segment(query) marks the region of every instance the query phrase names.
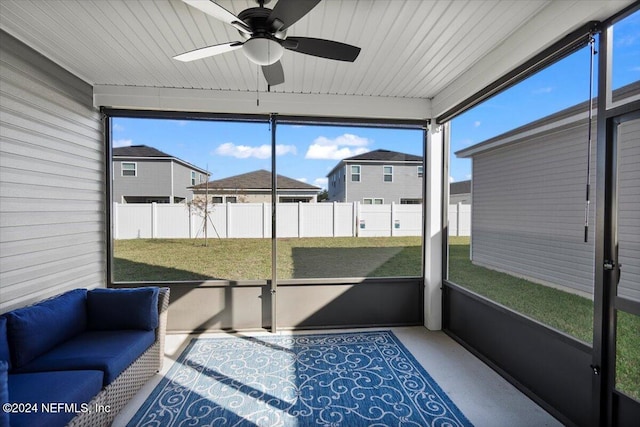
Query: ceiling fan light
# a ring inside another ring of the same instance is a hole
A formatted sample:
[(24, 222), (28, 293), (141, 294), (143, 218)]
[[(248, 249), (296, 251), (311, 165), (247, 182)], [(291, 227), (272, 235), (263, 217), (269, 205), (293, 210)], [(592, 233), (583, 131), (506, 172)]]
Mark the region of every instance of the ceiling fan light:
[(285, 49), (277, 42), (265, 37), (254, 37), (244, 43), (242, 50), (246, 57), (253, 62), (259, 65), (270, 65), (280, 60)]

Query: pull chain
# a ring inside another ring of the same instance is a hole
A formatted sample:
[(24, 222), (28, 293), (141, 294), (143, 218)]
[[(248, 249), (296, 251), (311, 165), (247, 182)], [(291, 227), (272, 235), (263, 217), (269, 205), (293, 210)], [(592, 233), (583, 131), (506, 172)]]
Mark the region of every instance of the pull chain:
[(257, 71), (256, 76), (257, 76), (256, 83), (256, 106), (259, 107), (259, 75), (260, 73), (259, 66), (256, 66)]
[(593, 35), (590, 35), (589, 43), (590, 47), (590, 64), (589, 87), (588, 118), (587, 141), (586, 190), (585, 210), (584, 219), (584, 243), (588, 242), (590, 208), (590, 192), (591, 170), (592, 131), (593, 109), (593, 94), (594, 72), (594, 57), (597, 53), (595, 49), (595, 39)]

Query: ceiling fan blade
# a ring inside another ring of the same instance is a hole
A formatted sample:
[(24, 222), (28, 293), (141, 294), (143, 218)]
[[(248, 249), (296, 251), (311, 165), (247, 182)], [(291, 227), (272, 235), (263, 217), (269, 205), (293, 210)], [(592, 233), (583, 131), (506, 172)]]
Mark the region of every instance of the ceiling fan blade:
[(216, 3), (212, 0), (181, 0), (188, 5), (198, 9), (203, 12), (213, 17), (230, 25), (247, 34), (251, 35), (251, 28), (243, 21), (232, 13)]
[(311, 11), (321, 0), (278, 0), (267, 20), (274, 30), (279, 31), (285, 30)]
[(354, 62), (361, 50), (359, 47), (354, 46), (339, 42), (323, 39), (303, 37), (287, 37), (282, 43), (283, 47), (289, 50), (314, 56), (341, 61)]
[(262, 67), (263, 74), (269, 86), (275, 86), (284, 83), (284, 75), (283, 68), (280, 61), (278, 61), (273, 64)]
[(189, 62), (195, 60), (204, 58), (236, 50), (242, 47), (243, 43), (241, 42), (227, 42), (229, 43), (220, 44), (197, 49), (174, 56), (173, 59), (185, 62)]

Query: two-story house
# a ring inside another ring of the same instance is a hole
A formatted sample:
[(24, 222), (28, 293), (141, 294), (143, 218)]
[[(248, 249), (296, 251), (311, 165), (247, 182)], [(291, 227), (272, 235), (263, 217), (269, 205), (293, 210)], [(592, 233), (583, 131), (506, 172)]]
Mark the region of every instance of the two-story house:
[(392, 202), (400, 204), (418, 204), (422, 202), (423, 158), (420, 156), (381, 149), (343, 159), (334, 167), (328, 175), (328, 201), (347, 202), (353, 202), (357, 201), (364, 204), (388, 204)]
[(207, 181), (207, 171), (178, 158), (146, 145), (136, 145), (130, 146), (113, 148), (113, 183), (112, 187), (113, 201), (119, 203), (178, 203), (186, 201), (192, 194), (188, 187)]

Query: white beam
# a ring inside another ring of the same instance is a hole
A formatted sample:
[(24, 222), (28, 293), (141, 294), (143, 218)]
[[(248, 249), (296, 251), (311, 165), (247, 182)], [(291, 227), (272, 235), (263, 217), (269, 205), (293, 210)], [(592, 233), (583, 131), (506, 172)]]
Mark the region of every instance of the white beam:
[(443, 133), (442, 126), (431, 125), (427, 135), (424, 170), (426, 171), (425, 196), (424, 259), (425, 284), (424, 301), (424, 318), (425, 326), (431, 330), (440, 330), (442, 326), (442, 281), (443, 277), (442, 266), (442, 247), (443, 231), (441, 214), (443, 197), (442, 193), (443, 185), (442, 181), (443, 169)]
[(269, 92), (250, 92), (169, 88), (96, 85), (94, 89), (94, 106), (127, 109), (251, 114), (265, 114), (274, 113), (286, 115), (294, 115), (357, 118), (424, 120), (431, 116), (431, 101), (427, 99), (337, 95), (279, 93)]

